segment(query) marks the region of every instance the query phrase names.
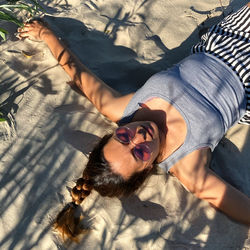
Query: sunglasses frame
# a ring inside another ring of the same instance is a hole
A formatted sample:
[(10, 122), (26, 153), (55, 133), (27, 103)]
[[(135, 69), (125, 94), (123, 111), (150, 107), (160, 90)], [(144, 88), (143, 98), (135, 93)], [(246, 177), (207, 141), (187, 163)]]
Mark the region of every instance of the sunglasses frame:
[[(134, 138), (136, 134), (136, 129), (138, 128), (134, 129), (134, 130), (126, 126), (121, 126), (123, 127), (118, 127), (115, 131), (115, 137), (120, 143), (125, 144), (127, 145), (131, 143), (131, 140), (135, 146), (133, 148), (133, 153), (136, 158), (144, 162), (149, 161), (151, 157), (152, 153), (151, 149), (149, 147), (145, 142), (139, 143), (137, 144), (133, 142), (133, 138)], [(127, 133), (127, 136), (129, 141), (125, 141), (120, 138), (119, 137), (118, 133), (119, 129), (125, 129)], [(142, 159), (144, 158), (140, 157), (140, 154), (136, 153), (138, 148), (139, 146), (140, 148), (139, 150), (141, 150), (145, 152), (145, 147), (147, 150), (148, 155), (149, 153), (149, 158), (147, 159)], [(142, 149), (140, 146), (144, 145)], [(131, 133), (127, 132), (130, 131)]]

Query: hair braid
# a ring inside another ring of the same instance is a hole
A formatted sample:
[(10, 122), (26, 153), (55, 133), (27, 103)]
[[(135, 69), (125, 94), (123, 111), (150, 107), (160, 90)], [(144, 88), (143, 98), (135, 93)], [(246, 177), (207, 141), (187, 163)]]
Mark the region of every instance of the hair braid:
[(112, 136), (112, 134), (108, 134), (103, 137), (90, 154), (88, 162), (83, 172), (82, 177), (78, 179), (73, 189), (71, 190), (72, 202), (67, 205), (58, 215), (54, 223), (54, 227), (62, 234), (63, 239), (68, 238), (75, 241), (78, 241), (78, 234), (90, 231), (87, 229), (83, 229), (80, 224), (82, 218), (76, 217), (76, 210), (78, 206), (90, 193), (93, 188), (96, 191), (102, 196), (115, 197), (127, 196), (131, 194), (139, 188), (147, 177), (152, 174), (155, 168), (147, 168), (139, 172), (134, 173), (127, 181), (120, 175), (113, 172), (110, 166), (109, 162), (107, 162), (103, 154), (103, 148)]
[(80, 178), (79, 178), (76, 183), (75, 187), (71, 190), (71, 194), (73, 202), (77, 204), (77, 205), (81, 204), (81, 203), (90, 193), (92, 188), (88, 179)]
[(75, 186), (71, 189), (72, 202), (66, 205), (64, 209), (59, 213), (54, 222), (54, 228), (58, 230), (62, 235), (64, 241), (66, 237), (74, 241), (78, 242), (78, 235), (85, 232), (88, 232), (88, 229), (83, 229), (80, 224), (80, 222), (82, 218), (78, 217), (76, 217), (76, 210), (77, 208), (86, 197), (91, 193), (92, 187), (90, 184), (90, 181), (86, 178), (79, 178), (77, 181)]

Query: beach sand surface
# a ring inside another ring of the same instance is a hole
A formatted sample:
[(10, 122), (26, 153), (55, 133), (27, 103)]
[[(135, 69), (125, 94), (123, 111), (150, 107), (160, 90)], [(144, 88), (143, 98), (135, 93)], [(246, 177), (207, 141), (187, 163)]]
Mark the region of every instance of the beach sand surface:
[[(160, 171), (145, 183), (142, 190), (126, 199), (104, 198), (93, 191), (82, 204), (81, 209), (86, 215), (84, 222), (91, 226), (92, 230), (77, 244), (65, 245), (51, 229), (51, 223), (59, 211), (71, 200), (69, 190), (81, 175), (93, 145), (104, 135), (116, 126), (100, 114), (86, 98), (75, 91), (67, 84), (71, 80), (57, 63), (44, 43), (30, 40), (20, 41), (14, 38), (15, 26), (5, 22), (0, 22), (0, 26), (9, 30), (8, 40), (0, 43), (0, 110), (7, 120), (0, 124), (0, 249), (6, 250), (33, 249), (45, 250), (64, 249), (110, 249), (115, 250), (126, 249), (206, 249), (217, 250), (250, 248), (250, 232), (248, 227), (235, 222), (211, 207), (207, 202), (198, 200), (181, 185), (177, 179)], [(47, 12), (45, 18), (55, 32), (80, 59), (87, 66), (109, 85), (124, 94), (137, 90), (152, 74), (170, 67), (188, 55), (192, 45), (196, 43), (205, 29), (223, 18), (223, 13), (228, 14), (244, 5), (248, 1), (238, 0), (221, 0), (222, 7), (219, 0), (202, 1), (166, 0), (91, 0), (46, 1), (41, 1)], [(250, 128), (243, 125), (235, 125), (221, 141), (214, 152), (211, 166), (219, 175), (246, 194), (250, 196)]]

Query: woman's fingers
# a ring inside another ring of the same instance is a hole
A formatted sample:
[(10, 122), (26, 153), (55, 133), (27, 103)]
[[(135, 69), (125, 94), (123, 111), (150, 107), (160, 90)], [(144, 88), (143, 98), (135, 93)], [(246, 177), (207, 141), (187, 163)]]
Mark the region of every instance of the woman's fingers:
[(27, 38), (28, 36), (28, 28), (26, 27), (22, 27), (24, 28), (18, 28), (17, 31), (16, 37), (20, 39)]
[(28, 27), (24, 27), (22, 28), (18, 28), (17, 31), (20, 32), (20, 33), (29, 31), (29, 28)]
[(16, 36), (20, 39), (24, 38), (28, 38), (38, 40), (40, 40), (41, 42), (43, 34), (48, 33), (52, 33), (45, 21), (41, 20), (31, 20), (31, 21), (24, 23), (24, 25), (23, 27), (18, 29), (18, 36)]
[(22, 39), (28, 38), (27, 33), (28, 32), (21, 32), (23, 33), (19, 32), (15, 34), (17, 38), (21, 40)]
[(23, 27), (22, 28), (18, 28), (18, 33), (19, 33), (17, 37), (22, 39), (23, 38), (32, 38), (38, 40), (40, 40), (40, 35), (41, 31), (44, 27), (44, 26), (40, 24), (36, 21), (32, 21), (34, 22), (25, 23)]

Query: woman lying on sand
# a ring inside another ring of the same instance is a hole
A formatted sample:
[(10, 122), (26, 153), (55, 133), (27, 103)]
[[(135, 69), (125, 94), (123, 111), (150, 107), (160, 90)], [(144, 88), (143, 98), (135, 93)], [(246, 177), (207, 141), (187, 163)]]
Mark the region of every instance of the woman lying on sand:
[(60, 64), (69, 75), (73, 81), (102, 114), (120, 125), (112, 134), (105, 135), (89, 156), (89, 160), (81, 178), (77, 180), (76, 186), (71, 190), (72, 200), (59, 214), (55, 222), (56, 228), (64, 235), (74, 240), (81, 231), (80, 220), (75, 219), (74, 214), (77, 207), (90, 193), (93, 188), (103, 196), (118, 197), (129, 195), (137, 190), (148, 176), (153, 172), (157, 165), (177, 177), (182, 184), (192, 193), (199, 198), (207, 201), (214, 207), (218, 209), (236, 221), (250, 225), (250, 199), (245, 195), (220, 178), (209, 168), (211, 153), (228, 129), (236, 123), (250, 124), (250, 70), (249, 55), (250, 45), (249, 41), (250, 35), (250, 3), (234, 13), (228, 16), (217, 25), (213, 26), (208, 33), (202, 37), (202, 42), (193, 47), (191, 55), (170, 69), (156, 74), (149, 79), (137, 92), (122, 96), (104, 83), (92, 73), (69, 51), (46, 25), (40, 21), (33, 21), (25, 24), (23, 29), (19, 30), (19, 38), (30, 38), (44, 41)]

